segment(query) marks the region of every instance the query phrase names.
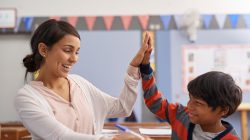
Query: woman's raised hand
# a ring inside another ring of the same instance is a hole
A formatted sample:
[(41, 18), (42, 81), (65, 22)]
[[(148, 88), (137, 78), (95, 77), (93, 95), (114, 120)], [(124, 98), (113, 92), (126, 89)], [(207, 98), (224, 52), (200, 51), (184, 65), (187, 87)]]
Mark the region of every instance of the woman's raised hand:
[[(131, 66), (137, 67), (142, 63), (146, 63), (147, 61), (147, 59), (151, 58), (150, 57), (150, 56), (152, 49), (152, 43), (151, 38), (148, 32), (146, 32), (146, 34), (144, 38), (142, 46), (133, 59), (130, 63)], [(146, 59), (145, 57), (146, 55)], [(149, 62), (149, 59), (148, 61)]]

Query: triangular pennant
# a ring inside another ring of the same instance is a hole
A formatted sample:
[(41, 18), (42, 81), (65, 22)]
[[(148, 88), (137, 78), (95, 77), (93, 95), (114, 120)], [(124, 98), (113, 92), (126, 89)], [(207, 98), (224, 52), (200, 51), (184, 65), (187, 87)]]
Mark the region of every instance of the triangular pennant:
[(174, 15), (174, 17), (177, 27), (177, 29), (180, 29), (182, 25), (182, 20), (183, 16), (186, 16), (184, 15)]
[(72, 16), (74, 17), (68, 17), (67, 19), (70, 24), (74, 27), (76, 27), (76, 24), (78, 20), (78, 17)]
[(15, 34), (17, 31), (18, 33), (19, 25), (20, 27), (21, 18), (22, 17), (17, 17), (16, 21), (16, 25), (14, 29)]
[(232, 28), (236, 28), (238, 21), (239, 15), (237, 14), (233, 14), (235, 15), (228, 15), (231, 22)]
[(142, 28), (142, 29), (146, 30), (147, 28), (149, 17), (150, 16), (138, 16), (139, 21)]
[(53, 19), (54, 19), (58, 21), (59, 20), (62, 18), (58, 16), (52, 16), (48, 18)]
[(250, 28), (250, 14), (245, 14), (247, 15), (243, 15), (243, 16), (245, 20), (245, 22), (248, 28)]
[(105, 26), (107, 30), (110, 30), (111, 29), (114, 18), (114, 16), (105, 16), (103, 17)]
[(102, 16), (98, 16), (98, 18), (97, 16), (92, 30), (101, 30), (105, 31), (106, 29), (104, 21)]
[(84, 18), (85, 17), (78, 17), (78, 20), (75, 27), (77, 30), (88, 30), (86, 22)]
[(177, 27), (174, 16), (172, 15), (170, 20), (169, 27), (170, 30), (175, 29), (177, 29)]
[(212, 14), (212, 18), (210, 24), (209, 29), (219, 29), (219, 26), (217, 21), (214, 14), (213, 16)]
[(25, 29), (27, 31), (31, 31), (32, 21), (33, 23), (33, 17), (26, 17), (22, 20), (24, 21)]
[(164, 28), (167, 29), (169, 28), (169, 24), (170, 22), (171, 16), (161, 16), (161, 18)]
[(142, 28), (139, 22), (139, 20), (137, 16), (133, 16), (130, 23), (129, 30), (142, 30)]
[(87, 24), (88, 30), (92, 30), (95, 22), (96, 21), (96, 17), (94, 16), (87, 16), (89, 17), (85, 17), (85, 20)]
[(129, 27), (131, 22), (132, 17), (130, 16), (121, 16), (122, 23), (125, 30), (128, 30)]
[(231, 20), (230, 22), (229, 15), (228, 17), (227, 15), (225, 20), (223, 29), (232, 29)]
[(215, 15), (215, 17), (216, 19), (220, 29), (223, 29), (226, 17), (226, 15)]
[(204, 25), (205, 29), (208, 29), (210, 26), (212, 19), (212, 15), (203, 15), (202, 18)]
[(162, 26), (162, 22), (160, 16), (150, 16), (149, 18), (148, 25), (148, 29), (153, 30), (157, 30), (164, 29), (163, 24)]
[(120, 16), (116, 16), (116, 18), (115, 16), (112, 24), (111, 30), (124, 30), (124, 26), (123, 28), (122, 22)]
[(238, 19), (238, 22), (236, 28), (247, 28), (247, 26), (244, 19), (243, 15), (240, 15)]

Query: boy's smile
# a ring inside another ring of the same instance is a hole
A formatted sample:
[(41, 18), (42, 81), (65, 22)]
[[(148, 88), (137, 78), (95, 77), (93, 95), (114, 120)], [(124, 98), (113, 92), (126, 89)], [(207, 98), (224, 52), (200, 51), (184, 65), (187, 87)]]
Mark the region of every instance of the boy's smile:
[(200, 125), (205, 132), (215, 132), (215, 134), (218, 130), (220, 132), (222, 129), (221, 119), (224, 114), (221, 108), (219, 107), (214, 110), (204, 101), (202, 99), (198, 99), (194, 97), (190, 94), (190, 99), (187, 105), (188, 109), (188, 115), (191, 122), (195, 124), (200, 124)]

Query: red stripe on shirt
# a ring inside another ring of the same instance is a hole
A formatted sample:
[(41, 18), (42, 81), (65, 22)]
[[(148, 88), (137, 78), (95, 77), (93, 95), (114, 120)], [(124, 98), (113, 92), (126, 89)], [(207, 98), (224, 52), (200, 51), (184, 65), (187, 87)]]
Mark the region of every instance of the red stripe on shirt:
[(152, 87), (155, 82), (155, 78), (153, 77), (148, 80), (142, 80), (142, 86), (144, 91), (150, 89), (148, 88)]
[(158, 89), (150, 98), (146, 99), (145, 100), (146, 105), (149, 107), (155, 102), (157, 101), (157, 99), (161, 98), (161, 95), (158, 91)]
[(167, 105), (166, 101), (167, 100), (161, 102), (161, 107), (160, 108), (155, 114), (162, 119), (164, 119), (165, 121), (166, 117), (166, 112), (165, 114), (166, 108), (166, 103)]

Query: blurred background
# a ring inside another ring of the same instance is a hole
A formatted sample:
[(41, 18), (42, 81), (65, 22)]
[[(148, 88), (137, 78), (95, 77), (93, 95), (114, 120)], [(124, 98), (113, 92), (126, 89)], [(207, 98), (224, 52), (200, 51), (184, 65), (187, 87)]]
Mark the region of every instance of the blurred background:
[[(211, 0), (207, 1), (201, 0), (159, 0), (155, 1), (149, 0), (98, 0), (75, 0), (71, 1), (65, 0), (45, 0), (41, 1), (27, 0), (0, 0), (0, 7), (0, 96), (0, 122), (20, 121), (14, 109), (13, 100), (17, 92), (25, 83), (24, 78), (25, 70), (22, 64), (23, 57), (30, 52), (29, 40), (36, 27), (44, 21), (51, 18), (68, 21), (72, 25), (77, 28), (81, 36), (81, 47), (79, 60), (71, 72), (81, 75), (105, 92), (113, 96), (118, 96), (122, 87), (124, 74), (130, 61), (140, 47), (145, 31), (149, 31), (153, 39), (154, 50), (151, 59), (151, 63), (154, 68), (157, 82), (159, 88), (167, 99), (172, 102), (179, 102), (186, 105), (188, 98), (186, 88), (187, 83), (198, 75), (213, 70), (223, 71), (232, 75), (238, 84), (243, 90), (243, 103), (250, 103), (250, 7), (250, 0), (240, 0), (236, 1), (226, 0)], [(141, 88), (138, 88), (139, 96), (134, 110), (135, 120), (139, 122), (149, 122), (160, 121), (152, 115), (144, 105), (142, 95)], [(240, 122), (241, 115), (238, 111), (226, 119), (233, 124), (240, 135), (242, 130)], [(124, 121), (123, 117), (115, 121)], [(250, 124), (243, 126), (249, 128)]]

